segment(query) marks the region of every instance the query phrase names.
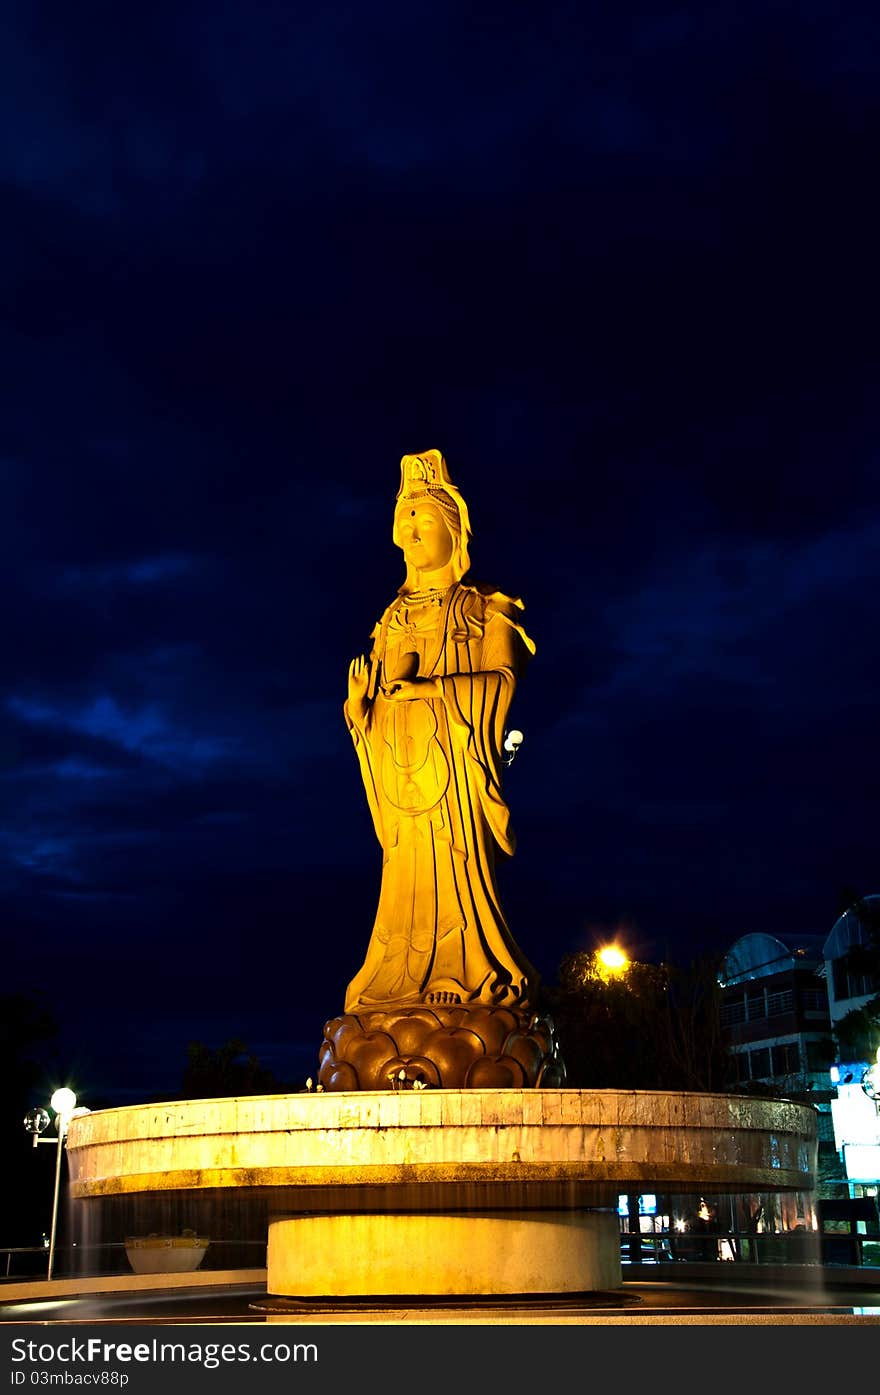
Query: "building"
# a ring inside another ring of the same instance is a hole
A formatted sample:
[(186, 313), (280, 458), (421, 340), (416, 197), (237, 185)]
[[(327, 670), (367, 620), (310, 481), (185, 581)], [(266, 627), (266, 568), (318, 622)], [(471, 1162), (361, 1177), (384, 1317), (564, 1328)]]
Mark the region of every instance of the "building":
[(876, 1076), (866, 1084), (880, 1037), (880, 975), (877, 952), (880, 941), (880, 896), (869, 896), (840, 916), (826, 937), (808, 935), (795, 937), (758, 932), (741, 936), (726, 953), (719, 978), (722, 991), (722, 1028), (732, 1061), (731, 1088), (790, 1096), (815, 1103), (818, 1114), (819, 1165), (817, 1203), (826, 1262), (839, 1262), (833, 1245), (842, 1245), (853, 1263), (865, 1252), (862, 1236), (876, 1236), (880, 1178), (880, 1103), (875, 1094)]
[[(870, 895), (849, 909), (837, 919), (823, 945), (831, 1022), (836, 1034), (844, 1017), (865, 1007), (880, 994), (880, 970), (876, 961), (880, 947), (880, 895)], [(872, 935), (878, 937), (874, 942), (874, 963), (864, 952), (872, 949)]]
[(771, 1088), (774, 1093), (798, 1096), (813, 1093), (816, 1104), (823, 1095), (830, 1101), (829, 1069), (834, 1059), (831, 1018), (824, 974), (823, 942), (820, 936), (791, 937), (754, 931), (739, 938), (725, 955), (720, 976), (722, 991), (722, 1026), (733, 1064), (732, 1088)]
[(880, 1186), (880, 1109), (873, 1095), (865, 1087), (867, 1073), (875, 1065), (877, 1041), (869, 1020), (880, 1018), (880, 1002), (872, 1013), (870, 1007), (880, 996), (880, 968), (877, 951), (880, 941), (880, 895), (870, 895), (838, 917), (823, 946), (831, 1023), (838, 1046), (837, 1056), (830, 1073), (834, 1091), (831, 1106), (835, 1147), (841, 1160), (850, 1198), (878, 1197)]

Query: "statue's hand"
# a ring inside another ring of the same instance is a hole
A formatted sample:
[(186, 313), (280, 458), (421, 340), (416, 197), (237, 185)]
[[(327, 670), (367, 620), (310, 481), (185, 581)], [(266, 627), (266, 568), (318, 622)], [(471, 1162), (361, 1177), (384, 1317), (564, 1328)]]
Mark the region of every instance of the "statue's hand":
[(348, 705), (351, 718), (359, 725), (363, 725), (368, 710), (367, 695), (370, 678), (370, 663), (363, 654), (353, 659), (349, 667), (348, 680)]
[(439, 681), (433, 678), (416, 678), (412, 680), (395, 680), (389, 683), (384, 690), (384, 695), (391, 701), (396, 702), (438, 698), (443, 694)]

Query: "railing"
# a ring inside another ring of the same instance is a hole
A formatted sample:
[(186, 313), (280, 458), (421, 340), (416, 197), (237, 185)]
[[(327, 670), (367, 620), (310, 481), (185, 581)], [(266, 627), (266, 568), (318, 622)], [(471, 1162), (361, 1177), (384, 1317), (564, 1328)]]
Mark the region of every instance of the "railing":
[[(738, 1232), (699, 1235), (664, 1232), (621, 1232), (621, 1263), (664, 1264), (677, 1262), (742, 1263), (753, 1265), (804, 1264), (839, 1265), (880, 1268), (880, 1236), (796, 1230), (761, 1234)], [(93, 1245), (60, 1247), (56, 1252), (55, 1277), (118, 1275), (132, 1272), (122, 1242)], [(265, 1267), (266, 1241), (211, 1241), (199, 1271)], [(41, 1280), (46, 1277), (49, 1250), (43, 1246), (0, 1247), (1, 1281)]]
[(880, 1267), (880, 1235), (809, 1231), (801, 1229), (784, 1232), (745, 1233), (739, 1232), (688, 1234), (676, 1232), (637, 1232), (621, 1231), (621, 1263), (714, 1262), (736, 1262), (756, 1265), (803, 1264)]
[[(55, 1254), (54, 1277), (95, 1277), (128, 1274), (132, 1272), (126, 1253), (124, 1241), (98, 1244), (59, 1246)], [(266, 1261), (266, 1240), (240, 1240), (228, 1241), (212, 1239), (199, 1270), (253, 1268), (263, 1268)], [(48, 1247), (42, 1245), (27, 1247), (0, 1247), (0, 1264), (3, 1272), (0, 1283), (43, 1279), (47, 1277)]]
[[(40, 1256), (40, 1262), (38, 1266), (27, 1266), (27, 1277), (44, 1277), (48, 1264), (48, 1245), (27, 1247), (0, 1247), (0, 1256), (4, 1256), (4, 1278), (19, 1277), (18, 1273), (12, 1277), (13, 1256)], [(40, 1273), (36, 1273), (39, 1267)]]

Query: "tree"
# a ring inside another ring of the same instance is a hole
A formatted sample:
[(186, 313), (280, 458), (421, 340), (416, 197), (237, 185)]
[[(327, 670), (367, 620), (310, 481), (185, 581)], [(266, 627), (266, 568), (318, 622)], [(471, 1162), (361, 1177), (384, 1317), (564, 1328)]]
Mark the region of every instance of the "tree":
[(671, 1089), (705, 1092), (725, 1087), (729, 1057), (722, 1038), (717, 963), (709, 959), (695, 960), (687, 968), (631, 962), (620, 972), (605, 974), (596, 954), (583, 952), (567, 955), (560, 965), (557, 986), (544, 989), (544, 1010), (554, 1019), (567, 1072), (567, 1084), (576, 1088)]
[(286, 1088), (269, 1068), (264, 1067), (243, 1042), (237, 1039), (230, 1039), (218, 1048), (213, 1050), (201, 1042), (190, 1042), (187, 1049), (188, 1061), (181, 1083), (181, 1098), (215, 1098), (285, 1092)]
[(12, 1203), (5, 1209), (2, 1242), (9, 1246), (40, 1245), (41, 1233), (51, 1225), (52, 1179), (50, 1149), (35, 1149), (23, 1126), (24, 1115), (31, 1106), (46, 1104), (45, 1093), (39, 1094), (46, 1081), (45, 1051), (56, 1036), (57, 1026), (49, 1008), (38, 998), (20, 994), (0, 994), (0, 1090), (3, 1100), (3, 1119), (0, 1128), (0, 1147), (4, 1160), (4, 1187)]
[(835, 1027), (835, 1034), (838, 1044), (838, 1052), (840, 1060), (849, 1062), (864, 1061), (874, 1062), (880, 1041), (880, 994), (862, 1006), (853, 1009), (840, 1018)]

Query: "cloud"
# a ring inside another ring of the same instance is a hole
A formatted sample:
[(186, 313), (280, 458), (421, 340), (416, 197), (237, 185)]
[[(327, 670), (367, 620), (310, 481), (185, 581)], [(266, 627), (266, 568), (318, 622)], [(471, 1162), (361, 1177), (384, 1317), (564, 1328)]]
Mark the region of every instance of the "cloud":
[(100, 694), (81, 707), (63, 706), (18, 696), (7, 698), (8, 709), (26, 723), (48, 726), (83, 734), (182, 772), (198, 772), (215, 763), (228, 758), (236, 745), (231, 737), (210, 737), (185, 731), (171, 723), (166, 713), (154, 704), (124, 709), (111, 694)]
[[(603, 612), (604, 633), (612, 639), (614, 657), (587, 687), (588, 707), (612, 702), (627, 694), (647, 707), (680, 699), (688, 685), (723, 685), (736, 692), (735, 702), (773, 706), (834, 698), (833, 648), (844, 640), (816, 621), (831, 608), (846, 607), (849, 596), (866, 598), (880, 582), (880, 526), (872, 519), (803, 539), (733, 538), (708, 542), (685, 553), (662, 552), (651, 564), (643, 563), (627, 590), (624, 573)], [(813, 664), (812, 681), (805, 690), (792, 692), (791, 678)]]

